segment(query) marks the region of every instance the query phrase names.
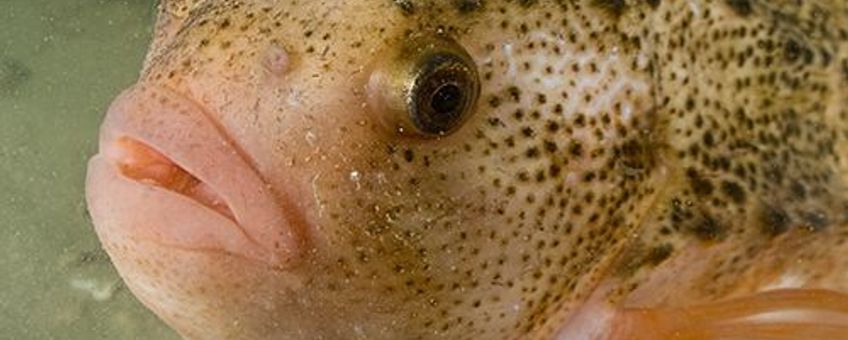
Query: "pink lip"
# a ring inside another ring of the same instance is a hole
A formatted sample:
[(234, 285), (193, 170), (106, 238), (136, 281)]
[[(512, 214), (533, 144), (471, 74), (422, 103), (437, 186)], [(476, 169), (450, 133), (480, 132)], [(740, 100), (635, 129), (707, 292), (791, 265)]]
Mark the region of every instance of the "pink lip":
[(87, 181), (87, 201), (99, 236), (105, 240), (121, 237), (139, 239), (188, 250), (221, 251), (265, 262), (274, 266), (289, 266), (302, 248), (303, 223), (292, 223), (295, 215), (284, 211), (285, 196), (280, 197), (263, 179), (244, 153), (230, 139), (202, 107), (169, 90), (139, 86), (125, 92), (113, 103), (101, 128), (100, 153), (90, 160)]

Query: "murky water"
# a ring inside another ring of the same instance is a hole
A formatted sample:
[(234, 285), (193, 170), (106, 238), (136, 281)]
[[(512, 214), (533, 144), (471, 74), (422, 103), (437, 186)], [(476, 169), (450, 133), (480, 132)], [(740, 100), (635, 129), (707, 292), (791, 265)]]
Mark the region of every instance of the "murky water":
[(83, 193), (86, 160), (95, 150), (98, 124), (110, 100), (136, 78), (148, 42), (155, 8), (154, 0), (0, 0), (0, 224), (0, 339), (176, 339), (175, 335), (137, 302), (123, 285), (97, 241), (86, 214)]

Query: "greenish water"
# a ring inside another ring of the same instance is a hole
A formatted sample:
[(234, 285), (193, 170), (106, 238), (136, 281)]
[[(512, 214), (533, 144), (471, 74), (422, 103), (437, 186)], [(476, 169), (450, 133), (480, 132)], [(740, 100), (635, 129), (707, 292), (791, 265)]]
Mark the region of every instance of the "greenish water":
[(0, 339), (176, 339), (175, 335), (137, 302), (123, 285), (98, 243), (86, 214), (83, 192), (86, 161), (96, 148), (97, 127), (111, 99), (136, 78), (150, 36), (155, 5), (153, 0), (0, 0), (0, 224)]

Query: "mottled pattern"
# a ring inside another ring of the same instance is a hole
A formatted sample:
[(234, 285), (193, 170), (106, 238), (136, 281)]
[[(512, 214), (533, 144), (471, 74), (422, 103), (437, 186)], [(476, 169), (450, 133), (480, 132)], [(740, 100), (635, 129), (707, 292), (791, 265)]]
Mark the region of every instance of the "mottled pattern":
[[(640, 0), (533, 1), (529, 0), (187, 1), (165, 1), (160, 30), (139, 85), (170, 88), (206, 107), (274, 188), (294, 187), (312, 230), (304, 260), (284, 271), (218, 254), (196, 254), (135, 244), (105, 245), (110, 253), (123, 252), (134, 266), (130, 286), (154, 287), (155, 293), (135, 292), (188, 337), (517, 339), (552, 337), (601, 282), (612, 286), (609, 301), (624, 304), (632, 291), (635, 304), (703, 302), (756, 290), (788, 270), (800, 273), (813, 285), (846, 290), (844, 248), (848, 233), (845, 177), (848, 173), (848, 7), (839, 1)], [(386, 53), (411, 34), (445, 34), (456, 40), (477, 61), (482, 90), (477, 107), (461, 129), (440, 138), (416, 138), (379, 123), (381, 114), (365, 106), (365, 82)], [(670, 275), (673, 260), (695, 248), (709, 254), (671, 286), (649, 284), (653, 275)], [(277, 48), (288, 52), (290, 66), (283, 75), (267, 71), (268, 55)]]
[[(690, 299), (699, 296), (720, 297), (739, 289), (740, 277), (751, 276), (748, 291), (769, 280), (768, 276), (791, 271), (811, 280), (831, 275), (826, 285), (846, 289), (843, 271), (828, 272), (827, 266), (787, 264), (783, 261), (805, 261), (820, 262), (845, 241), (846, 205), (845, 195), (846, 79), (840, 75), (839, 61), (846, 58), (846, 6), (812, 1), (804, 5), (791, 1), (725, 1), (726, 9), (690, 1), (667, 7), (658, 17), (664, 25), (652, 37), (656, 44), (658, 109), (670, 145), (666, 156), (677, 166), (677, 174), (669, 179), (680, 184), (669, 187), (657, 201), (652, 217), (644, 223), (642, 239), (646, 245), (658, 244), (681, 249), (693, 239), (709, 244), (728, 243), (720, 254), (707, 261), (706, 270), (682, 285), (692, 290)], [(817, 244), (802, 247), (797, 244)]]

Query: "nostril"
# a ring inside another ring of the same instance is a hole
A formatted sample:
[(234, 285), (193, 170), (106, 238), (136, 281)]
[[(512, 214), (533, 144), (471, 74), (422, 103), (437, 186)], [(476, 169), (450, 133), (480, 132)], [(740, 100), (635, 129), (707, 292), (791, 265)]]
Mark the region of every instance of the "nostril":
[(230, 219), (236, 221), (233, 212), (223, 199), (212, 188), (161, 153), (143, 142), (127, 137), (120, 137), (114, 143), (109, 156), (115, 163), (122, 175), (139, 182), (164, 188), (191, 198), (205, 206), (218, 212)]

